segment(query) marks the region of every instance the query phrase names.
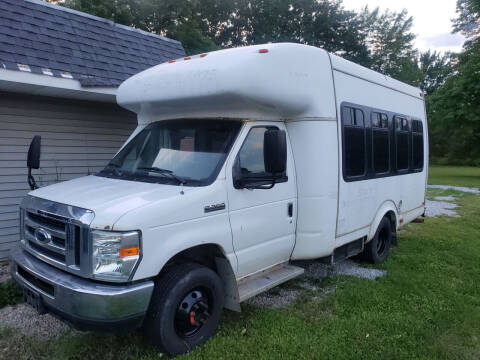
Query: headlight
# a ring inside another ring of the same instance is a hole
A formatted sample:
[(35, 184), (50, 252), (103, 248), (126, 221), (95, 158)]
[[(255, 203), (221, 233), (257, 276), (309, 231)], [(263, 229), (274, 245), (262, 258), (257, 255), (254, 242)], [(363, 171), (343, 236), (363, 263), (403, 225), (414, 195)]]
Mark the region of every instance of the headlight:
[(109, 281), (116, 281), (120, 282), (129, 280), (140, 258), (140, 235), (139, 231), (122, 232), (92, 230), (92, 275), (94, 279)]

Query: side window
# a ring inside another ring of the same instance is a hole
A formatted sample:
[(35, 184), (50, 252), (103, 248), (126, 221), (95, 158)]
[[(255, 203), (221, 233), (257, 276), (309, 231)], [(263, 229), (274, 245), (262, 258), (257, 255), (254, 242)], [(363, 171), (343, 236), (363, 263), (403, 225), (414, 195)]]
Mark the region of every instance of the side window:
[(395, 134), (395, 140), (396, 162), (396, 170), (400, 171), (409, 170), (409, 126), (408, 121), (406, 118), (399, 116), (394, 116)]
[(412, 169), (422, 171), (424, 164), (424, 152), (423, 129), (423, 123), (419, 120), (413, 120), (412, 123)]
[(344, 165), (344, 176), (349, 177), (365, 176), (366, 160), (366, 149), (365, 120), (364, 113), (361, 109), (345, 106), (342, 109), (343, 137)]
[(270, 128), (264, 127), (252, 127), (250, 130), (238, 154), (238, 158), (240, 167), (240, 171), (243, 176), (261, 176), (266, 174), (264, 162), (264, 133)]
[(387, 114), (376, 112), (371, 112), (372, 128), (372, 143), (373, 165), (374, 174), (384, 174), (389, 172), (390, 168), (390, 137), (388, 125), (388, 118)]

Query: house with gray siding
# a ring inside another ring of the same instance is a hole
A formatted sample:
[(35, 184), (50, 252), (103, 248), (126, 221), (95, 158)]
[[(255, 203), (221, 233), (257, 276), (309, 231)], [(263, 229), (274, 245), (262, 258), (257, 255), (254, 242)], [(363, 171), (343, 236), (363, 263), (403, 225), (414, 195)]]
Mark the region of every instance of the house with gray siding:
[(0, 260), (7, 258), (9, 250), (19, 239), (19, 204), (28, 191), (26, 160), (29, 143), (34, 135), (42, 136), (41, 169), (32, 172), (40, 186), (67, 180), (97, 172), (109, 161), (136, 126), (136, 116), (116, 105), (116, 89), (125, 79), (147, 68), (169, 60), (185, 56), (184, 50), (180, 42), (83, 13), (37, 0), (0, 0)]

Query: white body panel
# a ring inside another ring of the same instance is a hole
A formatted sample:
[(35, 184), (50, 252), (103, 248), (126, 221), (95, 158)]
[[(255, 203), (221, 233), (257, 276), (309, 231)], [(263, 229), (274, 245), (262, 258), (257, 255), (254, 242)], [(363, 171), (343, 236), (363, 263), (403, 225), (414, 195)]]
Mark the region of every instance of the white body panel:
[[(404, 214), (417, 210), (414, 219), (423, 213), (425, 195), (426, 173), (426, 165), (423, 172), (365, 180), (361, 181), (347, 182), (340, 176), (338, 195), (339, 204), (336, 237), (336, 248), (356, 238), (367, 236), (369, 241), (373, 236), (377, 226), (387, 207), (399, 215), (397, 221), (404, 218)], [(343, 102), (353, 103), (406, 115), (422, 120), (426, 132), (425, 106), (419, 90), (413, 92), (411, 87), (395, 80), (374, 72), (335, 56), (331, 54), (337, 101), (337, 111), (340, 115), (340, 109)], [(428, 152), (427, 141), (424, 141), (424, 157), (428, 160)], [(340, 157), (338, 167), (342, 170), (342, 157)], [(338, 131), (338, 139), (342, 138), (340, 125)], [(429, 164), (425, 159), (424, 164)]]
[[(280, 263), (288, 261), (292, 252), (295, 242), (296, 192), (294, 161), (289, 161), (287, 169), (288, 181), (276, 185), (271, 189), (266, 190), (258, 189), (235, 189), (233, 185), (232, 170), (226, 172), (228, 194), (229, 212), (233, 238), (233, 243), (238, 262), (238, 277), (240, 278)], [(236, 145), (232, 150), (232, 154), (238, 153), (243, 142), (250, 129), (255, 126), (272, 125), (264, 122), (247, 123), (240, 135)], [(232, 155), (226, 163), (226, 169), (232, 169), (234, 158)], [(292, 204), (292, 217), (288, 215), (288, 204)], [(282, 130), (286, 128), (283, 123), (274, 124)], [(289, 158), (292, 159), (291, 149), (288, 147)]]
[[(379, 222), (387, 212), (393, 211), (398, 227), (423, 214), (428, 158), (428, 141), (424, 138), (424, 171), (415, 173), (346, 183), (342, 175), (342, 137), (340, 117), (340, 107), (343, 101), (405, 114), (421, 120), (427, 133), (424, 104), (419, 90), (329, 54), (322, 49), (292, 44), (270, 44), (210, 53), (206, 56), (159, 65), (134, 76), (122, 84), (118, 92), (119, 104), (137, 113), (139, 122), (135, 135), (149, 123), (166, 119), (193, 118), (238, 118), (244, 120), (244, 124), (217, 178), (211, 185), (200, 187), (184, 187), (183, 195), (179, 186), (152, 184), (91, 176), (35, 190), (31, 195), (95, 211), (94, 228), (120, 230), (142, 230), (142, 260), (134, 276), (134, 281), (157, 275), (170, 258), (184, 250), (201, 244), (217, 244), (223, 251), (238, 279), (292, 259), (312, 259), (331, 255), (338, 246), (362, 238), (372, 239)], [(233, 163), (250, 128), (262, 125), (276, 126), (286, 130), (288, 143), (287, 182), (277, 184), (270, 190), (238, 190), (233, 187), (232, 174)], [(205, 213), (205, 206), (225, 203), (225, 209), (210, 213)], [(293, 216), (288, 215), (288, 203), (293, 205)], [(268, 49), (267, 53), (258, 53), (262, 48)]]

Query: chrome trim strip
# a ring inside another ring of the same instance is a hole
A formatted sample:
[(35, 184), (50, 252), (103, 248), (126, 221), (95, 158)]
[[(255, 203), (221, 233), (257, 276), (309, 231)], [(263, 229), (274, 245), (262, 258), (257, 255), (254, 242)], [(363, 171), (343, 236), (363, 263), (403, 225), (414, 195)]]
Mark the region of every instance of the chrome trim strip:
[(35, 213), (39, 213), (42, 215), (50, 217), (59, 221), (58, 217), (61, 217), (66, 222), (89, 226), (93, 220), (95, 216), (94, 212), (91, 210), (60, 203), (28, 195), (23, 200), (20, 206), (23, 209), (30, 210)]

